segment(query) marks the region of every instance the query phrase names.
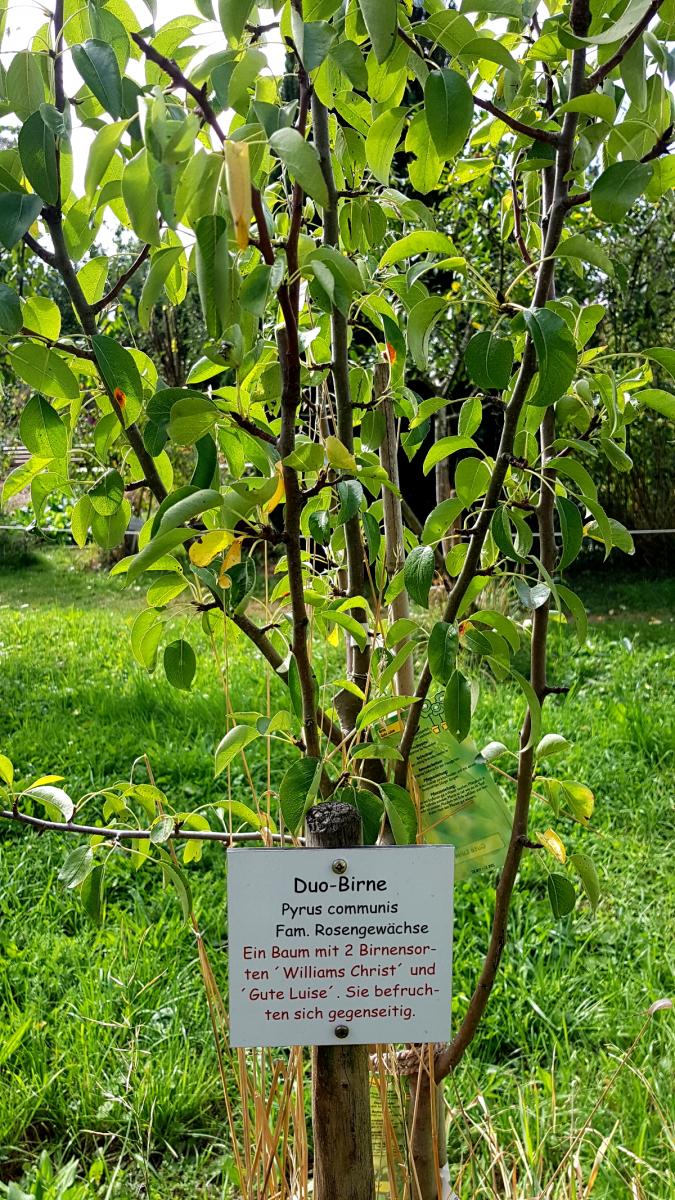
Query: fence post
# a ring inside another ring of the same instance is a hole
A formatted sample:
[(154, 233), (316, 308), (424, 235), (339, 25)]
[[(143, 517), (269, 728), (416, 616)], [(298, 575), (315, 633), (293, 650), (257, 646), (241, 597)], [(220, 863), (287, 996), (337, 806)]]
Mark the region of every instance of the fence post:
[[(370, 1106), (368, 1049), (366, 1045), (314, 1046), (312, 1053), (312, 1104), (314, 1151), (314, 1200), (374, 1200), (375, 1192)], [(306, 813), (306, 847), (346, 851), (362, 843), (361, 820), (357, 810), (348, 804), (328, 801), (312, 808)]]

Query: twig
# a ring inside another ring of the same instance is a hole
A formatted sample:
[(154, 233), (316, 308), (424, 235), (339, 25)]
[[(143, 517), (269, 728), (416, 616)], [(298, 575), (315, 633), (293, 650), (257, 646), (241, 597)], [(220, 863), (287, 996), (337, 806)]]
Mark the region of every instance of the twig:
[[(152, 829), (123, 829), (49, 820), (31, 816), (18, 810), (0, 810), (0, 819), (18, 822), (29, 826), (40, 832), (48, 831), (86, 836), (99, 836), (116, 841), (152, 839)], [(280, 842), (284, 840), (283, 835), (272, 833), (268, 831), (233, 833), (214, 830), (186, 830), (176, 823), (166, 842), (174, 839), (189, 840), (199, 840), (231, 844), (240, 841), (265, 841), (269, 839)]]
[(584, 91), (591, 91), (599, 87), (611, 72), (617, 67), (634, 44), (647, 27), (662, 5), (663, 0), (652, 0), (651, 4), (641, 19), (612, 56), (592, 73), (585, 82)]
[[(554, 131), (542, 129), (529, 125), (499, 108), (491, 102), (473, 94), (474, 105), (499, 119), (513, 131), (534, 140), (557, 146), (560, 135)], [(398, 37), (426, 63), (426, 57), (417, 43), (404, 30), (398, 27)], [(432, 62), (433, 67), (438, 65)]]
[(23, 236), (23, 240), (28, 247), (44, 262), (51, 267), (56, 267), (56, 260), (54, 254), (41, 246), (41, 244), (27, 231)]
[(126, 271), (122, 273), (111, 289), (98, 301), (91, 305), (91, 310), (95, 315), (105, 310), (112, 301), (116, 299), (126, 285), (133, 277), (149, 256), (151, 248), (149, 244), (145, 244), (135, 260)]

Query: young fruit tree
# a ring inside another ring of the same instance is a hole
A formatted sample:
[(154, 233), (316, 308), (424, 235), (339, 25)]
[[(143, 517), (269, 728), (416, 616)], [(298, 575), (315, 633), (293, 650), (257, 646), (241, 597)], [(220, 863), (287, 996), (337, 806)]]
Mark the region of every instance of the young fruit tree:
[[(73, 539), (109, 550), (122, 545), (139, 492), (151, 503), (135, 549), (112, 568), (125, 582), (147, 581), (147, 603), (130, 632), (134, 658), (174, 687), (189, 690), (196, 672), (195, 644), (220, 653), (236, 640), (285, 686), (286, 700), (265, 713), (231, 714), (214, 755), (218, 775), (259, 738), (271, 747), (269, 791), (223, 801), (230, 829), (211, 829), (207, 805), (186, 813), (150, 784), (119, 784), (102, 791), (102, 815), (88, 824), (55, 780), (20, 780), (2, 757), (3, 817), (85, 837), (65, 863), (63, 875), (98, 915), (108, 863), (127, 841), (144, 860), (157, 862), (191, 914), (185, 867), (210, 839), (283, 837), (296, 845), (306, 817), (327, 804), (348, 804), (360, 814), (365, 843), (455, 842), (459, 877), (482, 865), (486, 889), (496, 884), (491, 928), (475, 989), (448, 1044), (401, 1048), (395, 1061), (411, 1097), (406, 1149), (411, 1197), (428, 1200), (445, 1194), (441, 1085), (477, 1036), (507, 942), (509, 906), (524, 854), (537, 860), (556, 920), (573, 911), (580, 889), (592, 908), (599, 902), (598, 874), (583, 841), (594, 798), (582, 783), (552, 774), (549, 761), (568, 747), (555, 730), (555, 706), (567, 687), (546, 671), (549, 627), (570, 619), (582, 644), (587, 620), (581, 601), (563, 580), (587, 538), (630, 553), (631, 537), (599, 504), (594, 464), (630, 471), (625, 431), (645, 407), (675, 418), (675, 349), (645, 346), (639, 354), (611, 355), (602, 342), (603, 281), (614, 269), (602, 233), (673, 188), (674, 0), (549, 0), (464, 0), (459, 13), (439, 0), (286, 0), (260, 12), (250, 0), (204, 0), (161, 25), (163, 4), (58, 0), (30, 45), (1, 60), (0, 93), (6, 136), (0, 155), (0, 240), (5, 248), (0, 295), (1, 351), (26, 395), (19, 431), (30, 456), (4, 483), (5, 501), (30, 484), (37, 523), (52, 493), (71, 499)], [(314, 1199), (374, 1197), (366, 1047), (350, 1047), (315, 1065)], [(197, 288), (204, 324), (185, 378), (170, 384), (119, 317), (122, 300), (139, 281), (138, 332)], [(515, 685), (521, 697), (518, 749), (505, 728), (480, 752), (470, 733), (481, 690)], [(462, 303), (475, 317), (461, 351), (471, 387), (450, 407), (434, 359)], [(430, 747), (437, 771), (479, 773), (488, 808), (485, 827), (464, 825), (449, 782), (440, 797), (427, 775)], [(105, 249), (117, 224), (138, 244), (125, 270)], [(414, 491), (435, 470), (440, 502), (418, 521)], [(474, 251), (489, 225), (502, 250), (500, 263)], [(579, 276), (593, 279), (597, 303), (581, 305), (573, 293)], [(402, 495), (400, 447), (417, 470), (416, 485)], [(273, 753), (280, 741), (296, 758), (279, 779)], [(351, 1071), (352, 1095), (337, 1103), (337, 1068)], [(74, 188), (82, 149), (88, 147), (83, 181)], [(53, 301), (57, 281), (70, 306)], [(409, 383), (424, 378), (424, 399)]]

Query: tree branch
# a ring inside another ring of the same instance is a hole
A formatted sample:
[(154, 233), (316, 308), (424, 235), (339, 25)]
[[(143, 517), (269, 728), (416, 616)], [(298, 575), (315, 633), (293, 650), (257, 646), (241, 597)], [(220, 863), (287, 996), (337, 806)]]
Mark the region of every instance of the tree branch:
[[(113, 827), (102, 827), (71, 822), (53, 821), (35, 817), (16, 810), (0, 810), (0, 819), (21, 823), (42, 832), (48, 831), (85, 836), (99, 836), (115, 841), (128, 840), (132, 841), (150, 839), (153, 830), (145, 829), (117, 829)], [(175, 839), (184, 840), (199, 840), (231, 844), (244, 841), (265, 841), (269, 839), (280, 842), (284, 840), (282, 836), (267, 831), (232, 833), (214, 830), (186, 830), (176, 823), (167, 841)]]
[[(521, 121), (500, 109), (489, 101), (474, 94), (473, 99), (474, 105), (499, 119), (513, 131), (534, 140), (557, 146), (559, 137), (557, 132), (538, 128)], [(415, 41), (407, 32), (399, 27), (397, 31), (400, 39), (426, 63), (427, 59), (419, 45)]]
[(54, 254), (41, 246), (41, 245), (30, 233), (26, 232), (23, 236), (23, 240), (28, 247), (44, 262), (51, 267), (55, 267), (56, 263)]
[(648, 26), (653, 18), (657, 13), (664, 0), (653, 0), (642, 18), (611, 57), (594, 71), (585, 81), (584, 91), (592, 91), (599, 87), (611, 73), (622, 61), (628, 52)]
[(91, 305), (91, 310), (95, 315), (105, 310), (112, 301), (116, 299), (126, 285), (133, 277), (149, 256), (151, 248), (149, 244), (145, 244), (135, 260), (126, 271), (122, 273), (111, 289), (98, 301)]
[(473, 99), (474, 105), (490, 114), (501, 121), (513, 131), (536, 141), (558, 147), (560, 135), (554, 131), (538, 128), (527, 124), (512, 116), (489, 101), (474, 94)]

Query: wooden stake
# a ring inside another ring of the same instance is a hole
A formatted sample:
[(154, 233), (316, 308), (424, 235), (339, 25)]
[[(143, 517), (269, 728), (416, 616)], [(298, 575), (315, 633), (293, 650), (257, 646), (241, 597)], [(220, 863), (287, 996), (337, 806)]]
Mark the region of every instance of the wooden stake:
[[(371, 1127), (368, 1050), (365, 1045), (315, 1046), (312, 1053), (312, 1100), (314, 1151), (314, 1200), (374, 1200), (375, 1190)], [(306, 847), (313, 848), (347, 850), (362, 843), (361, 821), (357, 810), (348, 804), (329, 801), (311, 808), (306, 815)]]

